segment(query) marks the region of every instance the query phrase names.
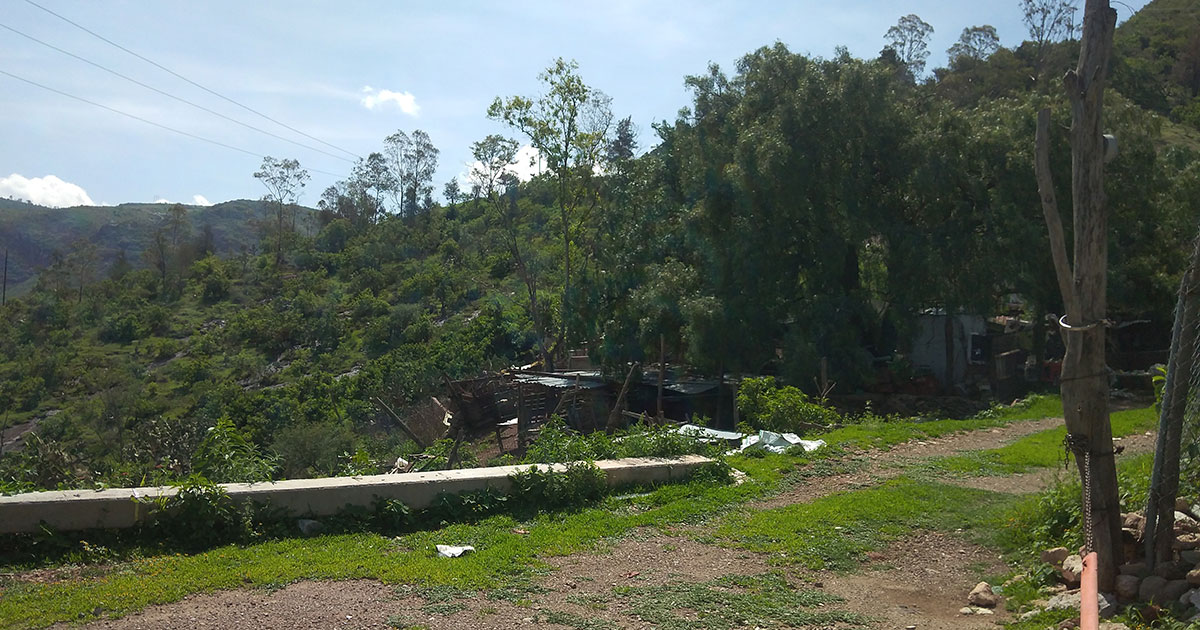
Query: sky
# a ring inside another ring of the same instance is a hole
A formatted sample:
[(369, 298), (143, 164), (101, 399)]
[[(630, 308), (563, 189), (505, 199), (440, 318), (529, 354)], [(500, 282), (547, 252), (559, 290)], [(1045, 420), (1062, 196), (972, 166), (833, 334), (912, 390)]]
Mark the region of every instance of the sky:
[[(536, 76), (558, 57), (577, 60), (583, 81), (610, 96), (615, 117), (632, 116), (643, 148), (654, 144), (653, 123), (673, 119), (691, 101), (683, 78), (704, 73), (711, 61), (731, 74), (738, 57), (778, 40), (794, 52), (830, 58), (841, 45), (860, 58), (875, 57), (885, 45), (884, 34), (903, 15), (916, 14), (934, 27), (927, 69), (946, 65), (946, 51), (966, 26), (993, 24), (1005, 46), (1017, 45), (1026, 36), (1018, 0), (978, 3), (955, 0), (794, 0), (790, 1), (612, 0), (605, 2), (441, 2), (274, 0), (0, 0), (0, 197), (16, 197), (51, 206), (94, 205), (160, 201), (202, 205), (263, 196), (264, 188), (253, 176), (265, 156), (297, 159), (312, 175), (300, 202), (314, 207), (323, 189), (348, 175), (355, 157), (382, 150), (383, 139), (396, 131), (425, 130), (441, 152), (434, 190), (470, 169), (470, 144), (494, 132), (523, 140), (519, 134), (485, 115), (496, 96), (536, 96), (542, 90)], [(208, 92), (96, 37), (36, 6), (33, 2), (212, 92)], [(1148, 1), (1113, 2), (1121, 22)], [(134, 79), (157, 92), (109, 73), (97, 65)], [(220, 115), (200, 110), (177, 99), (187, 100)], [(74, 58), (29, 38), (69, 51)]]

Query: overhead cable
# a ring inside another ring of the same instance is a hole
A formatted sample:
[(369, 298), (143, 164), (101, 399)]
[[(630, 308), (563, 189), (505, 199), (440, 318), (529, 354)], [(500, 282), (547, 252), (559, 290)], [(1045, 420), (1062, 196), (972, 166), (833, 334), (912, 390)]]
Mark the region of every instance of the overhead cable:
[(352, 152), (341, 147), (334, 145), (286, 124), (252, 108), (196, 82), (154, 61), (123, 46), (31, 0), (26, 0), (27, 3), (66, 22), (79, 29), (101, 40), (198, 88), (280, 126), (326, 146), (342, 152), (354, 158), (360, 157)]

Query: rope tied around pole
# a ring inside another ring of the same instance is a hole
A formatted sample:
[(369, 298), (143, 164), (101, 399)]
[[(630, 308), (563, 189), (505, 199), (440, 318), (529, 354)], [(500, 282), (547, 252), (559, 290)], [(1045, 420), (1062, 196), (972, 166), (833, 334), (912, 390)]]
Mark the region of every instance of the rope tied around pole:
[(1059, 318), (1058, 323), (1063, 330), (1070, 332), (1083, 332), (1100, 326), (1109, 327), (1113, 327), (1113, 321), (1106, 319), (1104, 319), (1086, 324), (1073, 326), (1066, 323), (1066, 313)]

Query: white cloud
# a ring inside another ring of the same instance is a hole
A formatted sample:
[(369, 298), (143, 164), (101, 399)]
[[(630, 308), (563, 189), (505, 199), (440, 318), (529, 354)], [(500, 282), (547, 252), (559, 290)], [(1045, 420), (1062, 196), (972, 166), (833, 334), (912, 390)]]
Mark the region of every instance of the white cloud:
[(361, 91), (362, 95), (360, 101), (363, 106), (370, 110), (382, 109), (390, 103), (394, 104), (401, 112), (414, 117), (419, 115), (420, 107), (417, 103), (414, 95), (409, 92), (398, 92), (386, 89), (377, 90), (369, 86), (364, 86)]
[(67, 182), (53, 175), (42, 177), (26, 178), (21, 175), (14, 173), (7, 177), (0, 178), (0, 196), (10, 196), (48, 207), (68, 207), (84, 205), (96, 205), (83, 188), (75, 184)]
[(193, 205), (202, 206), (211, 206), (214, 204), (202, 195), (197, 194), (193, 196)]

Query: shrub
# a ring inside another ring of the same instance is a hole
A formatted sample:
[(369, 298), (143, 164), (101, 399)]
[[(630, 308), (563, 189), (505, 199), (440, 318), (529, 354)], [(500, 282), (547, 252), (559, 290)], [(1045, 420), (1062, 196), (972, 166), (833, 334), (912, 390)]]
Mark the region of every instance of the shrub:
[(779, 432), (803, 433), (812, 429), (826, 427), (840, 423), (842, 419), (836, 412), (811, 401), (803, 392), (792, 386), (777, 386), (774, 377), (746, 378), (740, 385), (737, 398), (738, 408), (744, 422), (754, 429), (761, 429)]
[(209, 429), (192, 458), (193, 470), (206, 479), (221, 482), (251, 482), (266, 481), (271, 480), (279, 467), (275, 458), (261, 454), (247, 438), (239, 431), (228, 418), (221, 418), (215, 426)]

